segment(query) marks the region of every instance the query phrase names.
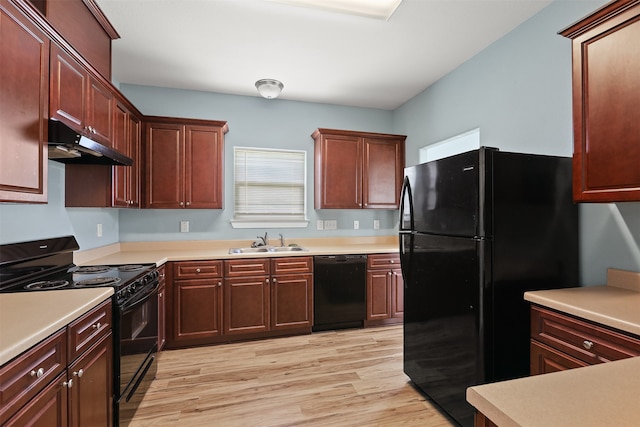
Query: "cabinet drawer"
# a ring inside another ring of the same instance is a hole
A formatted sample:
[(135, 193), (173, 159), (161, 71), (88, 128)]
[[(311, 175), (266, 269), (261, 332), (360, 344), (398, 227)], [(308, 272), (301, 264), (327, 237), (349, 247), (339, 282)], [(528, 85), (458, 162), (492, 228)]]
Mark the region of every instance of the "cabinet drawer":
[(242, 277), (264, 275), (269, 275), (270, 271), (269, 258), (256, 258), (253, 259), (225, 260), (224, 265), (225, 277)]
[(400, 261), (399, 254), (391, 253), (387, 254), (380, 254), (368, 255), (367, 260), (367, 269), (390, 268), (388, 267), (396, 268), (400, 268)]
[(607, 329), (603, 327), (556, 312), (533, 306), (531, 312), (531, 337), (535, 340), (544, 343), (573, 357), (591, 364), (623, 359), (640, 355), (640, 339)]
[(4, 425), (5, 421), (15, 412), (29, 401), (45, 387), (49, 382), (66, 369), (67, 361), (67, 341), (66, 328), (63, 328), (6, 365), (0, 369), (0, 424)]
[(81, 354), (88, 349), (111, 331), (112, 327), (112, 304), (111, 299), (109, 299), (69, 325), (68, 328), (68, 359), (70, 363), (76, 359)]
[(273, 258), (271, 261), (271, 275), (297, 273), (313, 273), (313, 257), (287, 257), (285, 258)]
[(174, 278), (177, 279), (206, 278), (222, 277), (223, 265), (222, 261), (218, 260), (212, 260), (210, 261), (188, 261), (175, 263), (174, 268)]

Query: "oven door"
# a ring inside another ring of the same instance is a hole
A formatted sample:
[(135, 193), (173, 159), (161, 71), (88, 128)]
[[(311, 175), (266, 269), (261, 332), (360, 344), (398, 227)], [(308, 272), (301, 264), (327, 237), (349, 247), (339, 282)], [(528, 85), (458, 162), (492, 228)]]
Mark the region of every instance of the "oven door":
[(158, 282), (148, 285), (147, 291), (138, 293), (132, 300), (122, 302), (116, 309), (118, 311), (116, 328), (119, 336), (117, 340), (114, 364), (116, 394), (115, 416), (119, 421), (119, 426), (126, 426), (132, 418), (148, 387), (155, 377), (157, 366), (155, 361), (157, 348), (158, 332)]

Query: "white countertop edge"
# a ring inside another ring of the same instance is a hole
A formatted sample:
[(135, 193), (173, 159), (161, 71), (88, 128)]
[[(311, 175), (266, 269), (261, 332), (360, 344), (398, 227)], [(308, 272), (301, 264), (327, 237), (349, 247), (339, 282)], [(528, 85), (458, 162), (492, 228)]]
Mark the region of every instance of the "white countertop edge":
[(467, 401), (480, 412), (500, 427), (547, 427), (551, 426), (574, 427), (600, 427), (606, 425), (621, 427), (636, 427), (640, 418), (640, 405), (638, 405), (638, 396), (640, 392), (640, 375), (628, 375), (640, 371), (640, 357), (627, 359), (558, 372), (475, 386), (468, 388), (466, 394)]
[[(51, 290), (45, 291), (0, 294), (0, 365), (4, 364), (78, 318), (114, 294), (113, 288), (95, 288), (89, 289)], [(40, 300), (39, 304), (42, 308), (60, 301), (65, 299), (69, 292), (83, 292), (82, 298), (74, 298), (72, 302), (67, 299), (55, 314), (49, 316), (45, 313), (40, 312), (32, 313), (39, 316), (42, 322), (28, 322), (20, 323), (25, 319), (16, 319), (17, 316), (13, 316), (6, 304), (16, 305), (11, 308), (24, 310), (23, 315), (27, 316), (27, 310), (30, 306), (29, 301)]]
[[(569, 314), (632, 334), (640, 336), (640, 296), (638, 292), (613, 286), (597, 286), (525, 292), (524, 297), (526, 301)], [(623, 318), (620, 313), (628, 313), (631, 298), (638, 299), (638, 310), (632, 313), (633, 319)], [(605, 296), (611, 300), (604, 300)]]

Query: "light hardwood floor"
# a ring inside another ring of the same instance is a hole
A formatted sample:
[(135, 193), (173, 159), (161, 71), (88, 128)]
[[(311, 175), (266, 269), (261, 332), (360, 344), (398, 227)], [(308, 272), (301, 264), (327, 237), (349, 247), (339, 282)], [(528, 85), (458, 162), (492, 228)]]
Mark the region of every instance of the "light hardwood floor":
[(323, 332), (309, 335), (197, 348), (165, 351), (159, 354), (157, 378), (144, 398), (130, 426), (177, 426), (181, 427), (202, 426), (236, 427), (299, 426), (397, 426), (448, 427), (454, 425), (410, 385), (402, 367), (402, 326)]

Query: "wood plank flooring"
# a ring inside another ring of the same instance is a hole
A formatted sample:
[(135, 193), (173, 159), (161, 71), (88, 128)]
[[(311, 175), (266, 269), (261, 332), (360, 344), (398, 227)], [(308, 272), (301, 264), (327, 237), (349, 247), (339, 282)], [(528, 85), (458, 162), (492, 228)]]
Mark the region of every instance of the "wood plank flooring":
[(387, 327), (324, 332), (301, 336), (160, 352), (157, 377), (141, 403), (131, 427), (154, 426), (218, 426), (223, 427), (348, 426), (395, 426), (448, 427), (454, 425), (410, 385), (402, 369), (402, 325)]

